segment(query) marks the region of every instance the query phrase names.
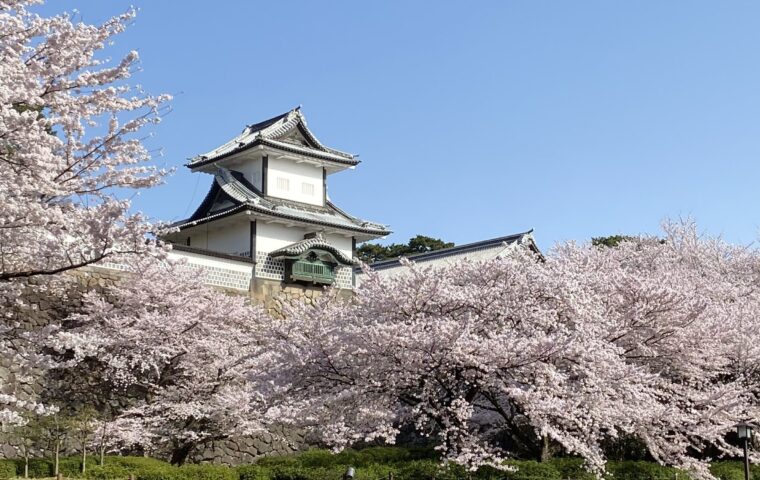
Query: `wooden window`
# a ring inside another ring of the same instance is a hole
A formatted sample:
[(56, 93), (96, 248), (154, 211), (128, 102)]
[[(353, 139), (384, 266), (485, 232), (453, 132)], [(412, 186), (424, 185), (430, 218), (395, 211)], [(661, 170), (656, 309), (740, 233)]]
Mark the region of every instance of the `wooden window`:
[(277, 177), (276, 183), (277, 187), (278, 190), (285, 191), (289, 191), (290, 183), (289, 179), (287, 178), (281, 177)]
[(302, 182), (302, 194), (310, 196), (314, 196), (315, 192), (315, 188), (313, 183)]

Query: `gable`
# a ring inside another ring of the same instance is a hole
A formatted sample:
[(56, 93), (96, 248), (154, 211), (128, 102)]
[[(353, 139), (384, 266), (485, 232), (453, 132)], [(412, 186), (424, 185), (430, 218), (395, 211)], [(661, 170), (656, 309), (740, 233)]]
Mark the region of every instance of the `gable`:
[(235, 206), (236, 204), (232, 202), (226, 194), (220, 190), (213, 202), (209, 210), (209, 213), (213, 213), (221, 210)]
[(312, 142), (303, 134), (299, 125), (298, 126), (277, 139), (284, 142), (304, 147), (320, 148)]

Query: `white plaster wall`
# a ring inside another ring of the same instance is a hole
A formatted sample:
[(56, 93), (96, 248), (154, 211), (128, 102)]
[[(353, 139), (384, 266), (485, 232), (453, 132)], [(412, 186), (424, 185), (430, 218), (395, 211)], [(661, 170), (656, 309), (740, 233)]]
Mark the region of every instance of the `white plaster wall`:
[[(296, 163), (292, 160), (286, 159), (276, 159), (270, 157), (268, 162), (267, 181), (267, 195), (301, 202), (316, 205), (323, 205), (324, 201), (323, 196), (324, 191), (323, 186), (323, 170), (319, 167), (305, 163)], [(286, 191), (278, 187), (278, 178), (288, 179), (290, 188)], [(304, 183), (313, 185), (313, 195), (305, 194), (301, 188)]]
[(339, 249), (342, 253), (350, 258), (353, 256), (352, 247), (352, 238), (346, 238), (345, 236), (330, 234), (325, 235), (325, 239), (332, 245)]
[(214, 267), (227, 269), (236, 272), (251, 274), (252, 270), (252, 263), (234, 261), (234, 260), (208, 256), (191, 252), (187, 252), (176, 250), (169, 253), (169, 257), (173, 259), (185, 259), (190, 264), (205, 267)]
[(200, 248), (218, 252), (233, 254), (239, 254), (248, 251), (250, 247), (250, 225), (246, 222), (236, 222), (227, 224), (220, 228), (209, 226), (207, 232), (204, 225), (198, 227), (198, 230), (191, 235), (190, 247)]
[(184, 259), (192, 267), (202, 267), (205, 278), (203, 283), (245, 291), (249, 291), (250, 283), (253, 273), (253, 265), (249, 263), (241, 262), (202, 255), (191, 252), (183, 252), (176, 250), (169, 253), (170, 258), (179, 259)]
[(260, 252), (264, 252), (268, 253), (296, 242), (303, 240), (306, 230), (298, 227), (287, 227), (283, 225), (273, 223), (267, 224), (258, 220), (256, 231), (256, 250)]
[(248, 181), (261, 191), (262, 189), (262, 160), (260, 157), (247, 161), (245, 163), (236, 167), (236, 170), (240, 171)]

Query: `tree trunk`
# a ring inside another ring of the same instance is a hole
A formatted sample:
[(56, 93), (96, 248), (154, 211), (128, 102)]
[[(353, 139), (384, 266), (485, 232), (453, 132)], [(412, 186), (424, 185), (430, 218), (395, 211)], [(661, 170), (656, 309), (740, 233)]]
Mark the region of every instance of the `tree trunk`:
[(28, 480), (29, 470), (29, 458), (28, 449), (24, 448), (24, 478)]
[(187, 459), (187, 458), (195, 446), (195, 443), (190, 442), (177, 446), (172, 452), (170, 462), (172, 465), (179, 466), (183, 465)]
[(81, 473), (86, 473), (86, 456), (87, 450), (85, 445), (83, 442), (82, 457), (82, 462)]
[(104, 420), (101, 438), (101, 442), (99, 446), (99, 450), (100, 456), (99, 462), (100, 466), (104, 466), (104, 459), (106, 439), (106, 428), (107, 424)]
[(549, 436), (542, 436), (541, 441), (540, 462), (544, 463), (549, 461), (552, 457), (551, 444)]
[(56, 441), (55, 445), (54, 458), (54, 475), (58, 477), (59, 471), (59, 463), (60, 441)]

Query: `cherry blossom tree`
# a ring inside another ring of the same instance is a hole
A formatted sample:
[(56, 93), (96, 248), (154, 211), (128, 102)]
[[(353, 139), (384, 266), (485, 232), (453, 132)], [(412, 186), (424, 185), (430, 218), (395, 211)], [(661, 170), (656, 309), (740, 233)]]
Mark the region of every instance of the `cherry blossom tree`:
[(196, 446), (236, 434), (249, 434), (266, 430), (264, 414), (268, 403), (255, 383), (248, 381), (249, 372), (257, 371), (268, 356), (260, 335), (269, 318), (261, 309), (250, 306), (247, 297), (219, 292), (203, 284), (200, 272), (184, 264), (148, 259), (131, 262), (131, 272), (126, 280), (101, 292), (93, 291), (86, 296), (84, 313), (72, 315), (51, 338), (50, 345), (62, 354), (61, 368), (86, 364), (88, 373), (109, 382), (112, 388), (136, 402), (133, 406), (122, 411), (110, 425), (111, 443), (131, 446), (138, 444), (149, 449), (171, 450), (173, 463), (181, 465)]
[[(145, 236), (152, 228), (141, 215), (129, 213), (129, 202), (113, 194), (118, 189), (146, 188), (156, 185), (166, 173), (146, 164), (151, 156), (142, 143), (142, 129), (159, 121), (167, 96), (150, 96), (130, 87), (128, 82), (139, 61), (134, 50), (114, 64), (101, 54), (114, 35), (122, 32), (136, 12), (130, 11), (111, 19), (99, 26), (77, 23), (67, 14), (45, 18), (29, 10), (38, 0), (0, 0), (0, 204), (0, 300), (4, 306), (0, 355), (18, 365), (33, 356), (33, 349), (20, 340), (15, 331), (21, 321), (9, 306), (23, 304), (28, 287), (39, 293), (56, 295), (55, 286), (64, 278), (56, 274), (124, 254), (144, 252), (148, 247)], [(21, 403), (8, 384), (0, 386), (0, 418), (17, 420)], [(31, 288), (25, 280), (38, 278)]]
[(666, 225), (666, 242), (640, 239), (609, 248), (570, 244), (560, 246), (543, 259), (518, 249), (506, 258), (435, 268), (409, 264), (404, 275), (388, 276), (370, 272), (352, 303), (335, 302), (334, 294), (323, 296), (314, 307), (292, 305), (286, 318), (275, 321), (271, 335), (280, 368), (271, 368), (260, 381), (281, 382), (290, 398), (275, 409), (280, 416), (294, 422), (309, 422), (338, 448), (359, 441), (381, 439), (393, 443), (401, 427), (411, 425), (421, 434), (432, 436), (447, 459), (475, 467), (484, 464), (498, 465), (514, 452), (504, 434), (526, 443), (549, 439), (569, 453), (582, 455), (594, 471), (604, 469), (604, 441), (629, 435), (641, 439), (658, 461), (686, 467), (708, 476), (700, 455), (708, 446), (731, 455), (738, 451), (724, 439), (738, 421), (758, 415), (758, 314), (760, 310), (760, 253), (699, 236), (691, 224)]

